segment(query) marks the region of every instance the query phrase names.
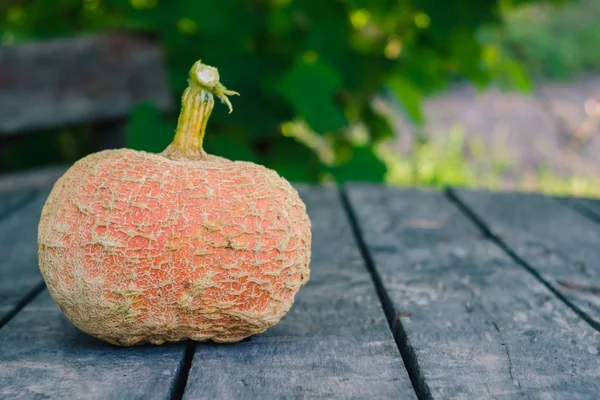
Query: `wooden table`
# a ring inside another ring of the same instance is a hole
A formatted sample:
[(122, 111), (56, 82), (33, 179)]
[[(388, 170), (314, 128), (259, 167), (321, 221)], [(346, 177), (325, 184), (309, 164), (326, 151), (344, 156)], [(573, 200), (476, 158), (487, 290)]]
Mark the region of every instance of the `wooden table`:
[(100, 342), (74, 328), (48, 295), (37, 267), (37, 222), (49, 189), (21, 184), (19, 190), (2, 189), (0, 202), (0, 398), (112, 399), (155, 398), (215, 399), (344, 398), (370, 399), (439, 398), (513, 398), (600, 399), (600, 201), (546, 198), (539, 195), (503, 194), (455, 190), (445, 192), (395, 188), (354, 183), (341, 188), (297, 185), (313, 222), (312, 279), (299, 293), (292, 310), (276, 327), (239, 344), (223, 345), (187, 342), (169, 345), (119, 348)]

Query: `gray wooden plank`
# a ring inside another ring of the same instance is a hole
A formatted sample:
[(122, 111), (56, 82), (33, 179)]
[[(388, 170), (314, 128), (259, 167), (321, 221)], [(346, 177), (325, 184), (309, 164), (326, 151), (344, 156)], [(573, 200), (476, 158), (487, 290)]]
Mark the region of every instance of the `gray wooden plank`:
[(587, 315), (590, 321), (596, 328), (600, 330), (600, 225), (557, 200), (537, 194), (524, 194), (510, 193), (494, 194), (483, 192), (457, 190), (455, 192), (459, 199), (469, 207), (491, 232), (506, 244), (544, 280), (576, 307)]
[(406, 190), (368, 185), (350, 185), (347, 190), (348, 197), (376, 271), (391, 302), (398, 323), (396, 332), (407, 352), (415, 358), (418, 369), (416, 379), (422, 395), (434, 398), (550, 398), (595, 399), (600, 391), (600, 370), (599, 365), (600, 335), (528, 272), (509, 257), (496, 245), (482, 236), (478, 231), (446, 197), (435, 191)]
[(7, 46), (0, 46), (0, 136), (67, 125), (121, 119), (127, 115), (132, 107), (141, 102), (149, 101), (163, 111), (171, 107), (171, 97), (159, 45), (151, 41), (131, 34), (115, 33), (111, 34), (45, 41)]
[(39, 192), (26, 204), (0, 221), (0, 322), (12, 312), (26, 296), (42, 283), (42, 278), (38, 268), (37, 257), (37, 228), (42, 207), (48, 195), (49, 191)]
[(230, 346), (200, 345), (196, 349), (184, 397), (188, 399), (205, 398), (239, 398), (250, 399), (293, 398), (367, 398), (371, 399), (414, 398), (415, 394), (391, 334), (373, 284), (355, 243), (336, 190), (332, 188), (300, 187), (299, 192), (306, 204), (312, 221), (313, 243), (310, 281), (300, 291), (289, 314), (277, 325), (247, 341)]
[(6, 193), (0, 192), (0, 221), (9, 215), (13, 212), (19, 207), (27, 202), (33, 195), (33, 190), (17, 190), (19, 191), (4, 192)]
[(64, 165), (59, 166), (42, 168), (23, 172), (16, 172), (0, 175), (0, 195), (8, 194), (20, 191), (43, 190), (49, 190), (58, 179), (58, 178), (62, 176), (70, 166)]
[(66, 318), (53, 301), (48, 292), (44, 291), (13, 318), (0, 332), (0, 398), (5, 399), (155, 399), (169, 398), (183, 360), (185, 346), (181, 343), (172, 345), (119, 348), (99, 341), (75, 328)]
[(559, 198), (558, 200), (562, 203), (570, 206), (581, 213), (595, 221), (600, 221), (600, 199), (588, 198)]

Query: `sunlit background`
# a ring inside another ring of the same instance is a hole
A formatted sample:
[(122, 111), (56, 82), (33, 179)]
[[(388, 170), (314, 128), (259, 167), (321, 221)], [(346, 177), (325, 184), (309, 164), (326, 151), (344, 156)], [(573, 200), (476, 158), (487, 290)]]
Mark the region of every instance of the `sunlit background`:
[[(186, 73), (197, 58), (219, 68), (222, 83), (242, 94), (232, 100), (235, 111), (228, 116), (225, 107), (217, 107), (209, 124), (206, 151), (233, 159), (253, 161), (271, 167), (292, 181), (327, 182), (354, 180), (382, 181), (403, 185), (434, 186), (456, 185), (501, 190), (543, 191), (550, 194), (600, 196), (600, 1), (360, 0), (4, 0), (0, 6), (0, 39), (3, 46), (16, 46), (26, 42), (106, 32), (129, 31), (150, 34), (161, 46), (175, 105), (186, 84)], [(0, 150), (0, 174), (70, 163), (98, 149), (98, 139), (84, 126), (44, 131), (5, 141)], [(127, 121), (125, 143), (130, 148), (158, 152), (170, 142), (176, 123), (177, 113), (163, 114), (149, 104), (136, 105)]]

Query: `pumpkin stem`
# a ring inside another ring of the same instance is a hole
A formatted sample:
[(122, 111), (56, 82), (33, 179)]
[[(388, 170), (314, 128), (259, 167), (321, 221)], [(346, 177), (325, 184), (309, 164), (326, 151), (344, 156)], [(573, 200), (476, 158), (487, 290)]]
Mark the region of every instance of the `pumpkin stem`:
[(222, 100), (228, 107), (231, 114), (232, 106), (227, 96), (239, 95), (239, 93), (229, 90), (219, 82), (219, 74), (217, 69), (204, 64), (199, 60), (192, 67), (189, 74), (188, 85), (182, 96), (182, 104), (174, 140), (161, 154), (165, 157), (176, 160), (201, 160), (206, 158), (206, 154), (203, 149), (203, 141), (207, 124), (214, 106), (214, 95)]

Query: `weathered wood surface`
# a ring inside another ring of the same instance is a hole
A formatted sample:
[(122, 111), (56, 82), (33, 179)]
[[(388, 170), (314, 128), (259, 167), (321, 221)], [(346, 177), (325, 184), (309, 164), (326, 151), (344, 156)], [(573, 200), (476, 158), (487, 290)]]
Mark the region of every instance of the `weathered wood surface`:
[(23, 172), (7, 173), (9, 174), (0, 175), (0, 196), (8, 195), (11, 196), (17, 196), (22, 195), (33, 190), (43, 190), (50, 189), (60, 176), (62, 176), (69, 167), (65, 165)]
[(483, 222), (487, 228), (513, 251), (545, 281), (578, 309), (582, 311), (596, 328), (600, 330), (600, 225), (556, 200), (535, 194), (493, 193), (458, 190), (456, 194), (475, 214)]
[(594, 399), (600, 392), (600, 335), (521, 266), (516, 264), (494, 243), (485, 239), (451, 202), (440, 193), (396, 189), (370, 185), (353, 185), (346, 189), (361, 232), (379, 278), (391, 302), (392, 312), (396, 317), (396, 333), (409, 359), (409, 367), (417, 380), (419, 395), (436, 398), (549, 398)]
[(42, 207), (49, 192), (44, 191), (31, 194), (24, 205), (0, 221), (0, 320), (3, 324), (6, 317), (11, 315), (24, 299), (42, 284), (42, 278), (38, 268), (37, 251), (37, 228)]
[(391, 334), (374, 286), (359, 252), (335, 189), (300, 187), (300, 193), (307, 206), (312, 223), (313, 241), (310, 281), (300, 291), (291, 312), (277, 325), (248, 341), (233, 345), (199, 345), (195, 351), (184, 399), (208, 398), (278, 399), (283, 398), (367, 398), (371, 399), (414, 398), (414, 392)]
[(0, 136), (73, 124), (80, 124), (125, 118), (133, 106), (141, 102), (151, 102), (163, 111), (171, 107), (171, 98), (164, 66), (159, 46), (150, 40), (127, 34), (116, 33), (96, 36), (46, 41), (10, 46), (0, 46)]
[(185, 347), (182, 343), (173, 345), (120, 348), (101, 342), (75, 328), (66, 318), (55, 304), (47, 291), (43, 291), (0, 331), (0, 399), (166, 399), (176, 385), (178, 371), (184, 358)]
[(0, 191), (0, 221), (14, 212), (17, 208), (28, 201), (33, 195), (33, 190), (22, 190), (24, 191), (8, 192), (4, 193)]
[[(583, 304), (593, 294), (599, 272), (594, 244), (600, 243), (600, 224), (589, 215), (574, 210), (573, 201), (583, 205), (587, 200), (568, 200), (570, 206), (539, 196), (458, 191), (459, 203), (436, 191), (403, 190), (373, 185), (350, 185), (346, 190), (349, 207), (345, 208), (335, 188), (299, 187), (313, 223), (312, 279), (299, 293), (296, 304), (280, 324), (244, 342), (231, 345), (201, 344), (187, 346), (196, 353), (186, 352), (186, 344), (122, 349), (102, 343), (76, 329), (63, 315), (44, 288), (37, 266), (37, 222), (48, 192), (47, 176), (31, 189), (0, 193), (0, 398), (180, 398), (363, 398), (546, 398), (597, 399), (600, 388), (600, 333), (590, 325), (597, 316), (594, 302)], [(392, 322), (403, 363), (385, 317), (380, 297)], [(566, 302), (587, 313), (582, 319)], [(359, 234), (360, 243), (355, 242), (351, 222)], [(404, 363), (412, 376), (416, 392), (408, 378)]]
[(578, 198), (560, 198), (559, 201), (564, 204), (568, 205), (579, 212), (585, 215), (589, 218), (600, 223), (600, 199)]

